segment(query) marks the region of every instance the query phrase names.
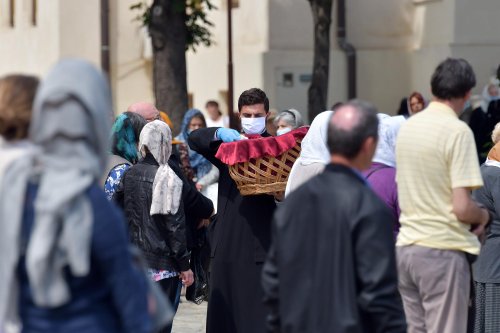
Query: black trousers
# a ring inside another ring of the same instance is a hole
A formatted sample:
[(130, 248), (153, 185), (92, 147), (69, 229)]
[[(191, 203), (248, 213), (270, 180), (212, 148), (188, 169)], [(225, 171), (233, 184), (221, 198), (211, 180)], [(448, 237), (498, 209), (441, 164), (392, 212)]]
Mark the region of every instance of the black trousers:
[[(160, 286), (165, 295), (174, 309), (174, 313), (176, 313), (179, 303), (181, 287), (181, 282), (178, 276), (170, 278), (161, 280), (157, 282)], [(157, 333), (170, 333), (172, 329), (172, 323), (166, 327)]]

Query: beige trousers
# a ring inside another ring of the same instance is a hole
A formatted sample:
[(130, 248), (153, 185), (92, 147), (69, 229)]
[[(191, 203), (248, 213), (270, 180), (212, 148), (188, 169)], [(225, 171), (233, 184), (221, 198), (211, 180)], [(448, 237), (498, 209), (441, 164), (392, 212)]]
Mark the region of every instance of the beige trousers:
[(464, 252), (449, 250), (442, 250), (413, 245), (396, 247), (399, 282), (399, 290), (401, 294), (408, 325), (408, 333), (466, 333), (467, 327), (468, 307), (470, 288), (470, 268)]

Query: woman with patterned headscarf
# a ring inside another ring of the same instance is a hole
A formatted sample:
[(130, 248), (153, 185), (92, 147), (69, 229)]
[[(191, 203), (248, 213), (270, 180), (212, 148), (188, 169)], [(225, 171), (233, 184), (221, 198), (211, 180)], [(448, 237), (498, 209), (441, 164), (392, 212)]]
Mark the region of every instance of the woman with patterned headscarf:
[[(155, 120), (145, 125), (140, 135), (139, 144), (139, 149), (142, 159), (128, 170), (123, 177), (113, 198), (124, 210), (128, 225), (131, 240), (142, 252), (149, 269), (150, 278), (159, 285), (174, 306), (178, 304), (177, 300), (180, 295), (181, 284), (180, 279), (187, 287), (193, 283), (193, 274), (191, 270), (189, 261), (190, 255), (187, 249), (185, 217), (182, 198), (183, 182), (167, 164), (172, 151), (172, 137), (170, 129), (167, 124), (160, 120)], [(161, 332), (170, 332), (171, 326)]]
[(105, 168), (108, 151), (109, 120), (112, 108), (110, 90), (103, 75), (92, 65), (84, 61), (67, 59), (55, 66), (41, 84), (35, 99), (29, 137), (39, 151), (24, 161), (32, 166), (16, 164), (16, 181), (23, 180), (15, 186), (9, 185), (14, 179), (4, 179), (0, 192), (0, 326), (17, 318), (21, 319), (23, 333), (66, 332), (117, 332), (151, 332), (153, 328), (148, 309), (147, 282), (141, 271), (134, 266), (128, 247), (127, 233), (119, 211), (107, 201), (103, 192), (97, 183)]
[(207, 190), (208, 186), (217, 183), (219, 176), (219, 172), (217, 168), (213, 166), (210, 162), (201, 155), (190, 149), (187, 143), (186, 145), (189, 134), (193, 131), (200, 128), (206, 128), (206, 124), (205, 119), (201, 111), (197, 109), (189, 109), (185, 115), (181, 127), (181, 132), (175, 139), (185, 144), (179, 145), (179, 154), (181, 157), (181, 163), (187, 178), (193, 181), (198, 189), (204, 194), (210, 197), (216, 207), (216, 195), (208, 195)]
[(143, 128), (147, 122), (141, 115), (131, 112), (125, 112), (116, 118), (112, 128), (111, 141), (111, 151), (112, 155), (109, 156), (105, 177), (103, 181), (106, 195), (110, 201), (123, 175), (133, 164), (137, 163), (139, 158), (138, 147), (139, 136)]

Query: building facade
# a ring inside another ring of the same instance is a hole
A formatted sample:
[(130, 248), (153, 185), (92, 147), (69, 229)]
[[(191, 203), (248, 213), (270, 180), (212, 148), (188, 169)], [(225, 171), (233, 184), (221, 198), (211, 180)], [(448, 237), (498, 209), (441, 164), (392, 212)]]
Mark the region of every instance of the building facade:
[[(478, 83), (474, 93), (479, 93), (500, 62), (500, 5), (497, 0), (348, 0), (347, 5), (347, 37), (357, 51), (357, 85), (358, 97), (372, 101), (382, 113), (396, 113), (400, 99), (415, 90), (430, 98), (430, 75), (438, 63), (446, 57), (463, 57), (470, 61), (476, 71)], [(303, 112), (306, 117), (307, 95), (313, 59), (313, 24), (308, 0), (234, 0), (233, 31), (235, 105), (240, 92), (251, 87), (261, 87), (268, 93), (272, 108), (279, 110), (293, 107)], [(15, 72), (33, 73), (42, 76), (60, 57), (75, 56), (86, 58), (99, 66), (100, 60), (100, 0), (0, 0), (0, 75)], [(153, 100), (151, 52), (147, 33), (134, 18), (138, 15), (128, 8), (139, 0), (110, 0), (109, 25), (110, 33), (111, 79), (116, 112), (124, 111), (130, 103), (140, 100)], [(212, 0), (217, 8), (209, 13), (209, 18), (215, 25), (212, 31), (215, 44), (210, 47), (199, 46), (196, 52), (188, 51), (188, 87), (193, 106), (202, 109), (208, 99), (217, 99), (226, 113), (228, 108), (225, 99), (227, 95), (227, 0)], [(335, 11), (334, 7), (331, 34), (331, 51), (329, 90), (329, 105), (347, 99), (346, 55), (337, 47)]]

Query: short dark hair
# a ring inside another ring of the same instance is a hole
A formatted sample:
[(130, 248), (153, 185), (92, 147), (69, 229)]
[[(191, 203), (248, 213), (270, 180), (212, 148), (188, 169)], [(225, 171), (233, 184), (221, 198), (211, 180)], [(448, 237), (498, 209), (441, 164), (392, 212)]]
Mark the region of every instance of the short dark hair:
[(264, 104), (264, 108), (267, 113), (269, 110), (269, 101), (267, 96), (264, 91), (258, 88), (251, 88), (251, 89), (244, 91), (240, 96), (238, 100), (238, 110), (240, 113), (243, 106), (248, 106), (258, 104)]
[(217, 101), (213, 100), (210, 100), (206, 102), (205, 108), (212, 107), (220, 108), (219, 107), (219, 103)]
[(354, 109), (358, 115), (358, 118), (354, 126), (348, 129), (340, 127), (337, 125), (334, 119), (329, 120), (328, 133), (328, 138), (327, 143), (330, 153), (343, 156), (349, 159), (355, 158), (359, 153), (363, 144), (367, 138), (372, 137), (378, 140), (378, 121), (376, 107), (366, 101), (358, 100), (352, 100), (339, 107), (332, 117), (336, 114), (342, 113), (342, 109), (349, 107)]
[(0, 135), (9, 141), (18, 140), (27, 138), (32, 116), (32, 110), (36, 92), (40, 81), (35, 76), (23, 75), (10, 75), (0, 78)]
[(433, 74), (431, 80), (431, 89), (434, 96), (442, 100), (450, 100), (454, 98), (463, 98), (476, 84), (476, 80), (474, 72), (470, 64), (464, 59), (448, 58), (440, 63)]

